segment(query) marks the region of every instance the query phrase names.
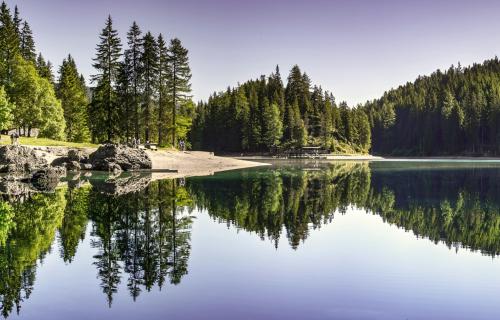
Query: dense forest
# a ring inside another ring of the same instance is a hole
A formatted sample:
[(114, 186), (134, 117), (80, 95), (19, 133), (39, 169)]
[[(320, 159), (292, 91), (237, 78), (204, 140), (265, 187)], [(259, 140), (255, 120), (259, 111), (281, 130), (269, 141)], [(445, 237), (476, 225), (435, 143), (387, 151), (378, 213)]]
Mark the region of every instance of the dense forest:
[(428, 76), (421, 76), (417, 80), (386, 92), (382, 97), (353, 108), (344, 103), (337, 105), (332, 94), (317, 86), (312, 86), (309, 77), (294, 65), (284, 86), (278, 69), (268, 77), (252, 80), (233, 88), (228, 88), (225, 92), (215, 93), (205, 102), (199, 102), (191, 133), (191, 140), (196, 148), (219, 151), (273, 151), (280, 147), (286, 149), (304, 146), (319, 146), (338, 153), (371, 152), (375, 154), (424, 156), (435, 155), (500, 155), (500, 61), (495, 58), (466, 68), (451, 66), (445, 73), (439, 70)]
[(363, 107), (369, 117), (372, 130), (372, 152), (378, 154), (411, 155), (423, 156), (430, 155), (500, 155), (500, 61), (496, 58), (465, 68), (452, 66), (445, 72), (438, 70), (429, 76), (419, 77), (414, 83), (409, 83), (387, 92), (379, 99), (369, 102)]
[(228, 88), (223, 92), (215, 93), (206, 101), (198, 104), (191, 134), (191, 140), (194, 148), (219, 151), (243, 151), (247, 152), (266, 151), (274, 151), (278, 148), (288, 149), (306, 146), (320, 146), (335, 152), (366, 153), (370, 146), (370, 128), (367, 115), (360, 108), (350, 108), (344, 102), (337, 105), (332, 94), (317, 86), (313, 86), (307, 74), (302, 72), (298, 66), (294, 66), (290, 71), (285, 87), (278, 67), (269, 77), (262, 76), (258, 79), (248, 81), (234, 88)]

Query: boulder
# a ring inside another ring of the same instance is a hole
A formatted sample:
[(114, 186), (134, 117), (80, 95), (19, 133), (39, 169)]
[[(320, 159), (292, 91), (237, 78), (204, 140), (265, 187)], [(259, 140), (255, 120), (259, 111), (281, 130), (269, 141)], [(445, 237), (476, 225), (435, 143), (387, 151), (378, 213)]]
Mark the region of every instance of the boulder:
[(132, 148), (124, 145), (110, 144), (106, 144), (100, 146), (96, 151), (90, 154), (89, 161), (92, 166), (93, 170), (104, 171), (129, 171), (151, 169), (152, 167), (152, 161), (144, 150)]
[(30, 173), (37, 170), (41, 169), (47, 166), (47, 161), (42, 157), (38, 156), (34, 150), (28, 147), (22, 146), (8, 145), (0, 147), (0, 172), (15, 173)]
[(69, 149), (68, 152), (67, 157), (69, 161), (76, 161), (80, 162), (80, 161), (82, 157), (82, 153), (80, 150), (76, 149)]
[(81, 166), (81, 170), (92, 170), (92, 165), (89, 163), (81, 163), (80, 168)]
[(39, 170), (34, 173), (31, 178), (30, 181), (34, 187), (38, 190), (43, 191), (53, 191), (57, 186), (59, 182), (60, 177), (66, 174), (66, 169), (62, 167), (58, 167), (50, 168), (51, 167)]
[(81, 167), (80, 162), (76, 161), (72, 160), (74, 161), (68, 161), (70, 162), (66, 163), (66, 169), (69, 171), (80, 171)]

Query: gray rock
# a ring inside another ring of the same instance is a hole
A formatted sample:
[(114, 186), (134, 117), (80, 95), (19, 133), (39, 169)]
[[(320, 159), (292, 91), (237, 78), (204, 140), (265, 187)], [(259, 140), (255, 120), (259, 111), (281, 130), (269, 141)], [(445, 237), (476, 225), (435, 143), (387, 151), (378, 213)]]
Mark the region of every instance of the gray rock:
[(81, 170), (92, 170), (92, 165), (89, 163), (82, 163), (80, 164)]
[(81, 167), (80, 163), (77, 161), (73, 161), (75, 160), (68, 162), (66, 165), (66, 169), (69, 171), (80, 171)]
[(69, 149), (68, 152), (67, 157), (69, 161), (75, 161), (80, 162), (80, 161), (83, 156), (81, 151), (77, 149)]
[(37, 170), (41, 169), (47, 166), (47, 162), (43, 157), (39, 157), (34, 150), (28, 147), (22, 146), (8, 145), (0, 147), (0, 172), (17, 173), (30, 173)]
[(43, 191), (53, 191), (57, 186), (59, 182), (60, 177), (66, 174), (65, 168), (61, 167), (55, 167), (53, 168), (47, 168), (36, 171), (31, 178), (30, 181), (34, 187), (38, 190)]
[(144, 150), (132, 148), (124, 145), (108, 144), (100, 146), (95, 152), (90, 155), (89, 160), (94, 170), (103, 171), (110, 171), (114, 172), (118, 170), (129, 171), (145, 169), (152, 169), (152, 161)]
[(60, 157), (53, 160), (50, 165), (53, 167), (57, 167), (61, 166), (62, 167), (66, 167), (67, 165), (70, 161), (68, 157)]

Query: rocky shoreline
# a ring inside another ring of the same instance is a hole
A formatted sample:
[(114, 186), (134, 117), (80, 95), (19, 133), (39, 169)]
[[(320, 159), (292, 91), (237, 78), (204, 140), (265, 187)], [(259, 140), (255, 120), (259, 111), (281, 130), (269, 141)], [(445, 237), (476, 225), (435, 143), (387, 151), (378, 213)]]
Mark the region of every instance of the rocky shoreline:
[[(103, 171), (117, 175), (124, 171), (132, 171), (147, 170), (152, 168), (152, 163), (150, 158), (144, 150), (132, 148), (123, 145), (109, 144), (104, 144), (94, 151), (75, 149), (44, 149), (44, 153), (51, 153), (51, 158), (40, 153), (41, 149), (24, 146), (10, 145), (0, 147), (0, 173), (6, 174), (1, 177), (1, 181), (11, 183), (0, 187), (0, 192), (15, 193), (30, 189), (41, 191), (49, 191), (54, 190), (61, 178), (66, 176), (68, 172), (93, 171)], [(14, 182), (27, 183), (31, 184), (32, 188), (27, 188)], [(50, 163), (47, 159), (53, 159)]]
[[(0, 194), (25, 194), (33, 192), (50, 192), (55, 190), (59, 182), (78, 177), (78, 181), (91, 181), (90, 176), (102, 172), (106, 175), (105, 184), (101, 187), (108, 192), (126, 192), (147, 184), (149, 180), (166, 179), (194, 176), (211, 175), (215, 172), (266, 165), (261, 163), (216, 156), (209, 152), (193, 151), (154, 151), (132, 148), (124, 145), (110, 144), (105, 144), (96, 148), (80, 148), (29, 146), (0, 146)], [(144, 175), (150, 177), (145, 180)]]

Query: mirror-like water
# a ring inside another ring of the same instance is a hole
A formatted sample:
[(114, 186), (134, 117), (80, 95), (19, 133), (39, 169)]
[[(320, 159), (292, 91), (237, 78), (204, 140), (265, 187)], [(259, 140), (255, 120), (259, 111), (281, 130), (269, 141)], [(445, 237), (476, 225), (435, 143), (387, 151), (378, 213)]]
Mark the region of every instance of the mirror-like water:
[(4, 197), (0, 205), (0, 310), (4, 317), (31, 319), (322, 319), (490, 319), (499, 317), (498, 300), (500, 293), (500, 179), (500, 164), (491, 163), (413, 162), (336, 163), (306, 162), (280, 162), (268, 167), (226, 172), (207, 177), (153, 181), (147, 175), (131, 176), (110, 180), (106, 177), (74, 177), (53, 193), (21, 193)]

